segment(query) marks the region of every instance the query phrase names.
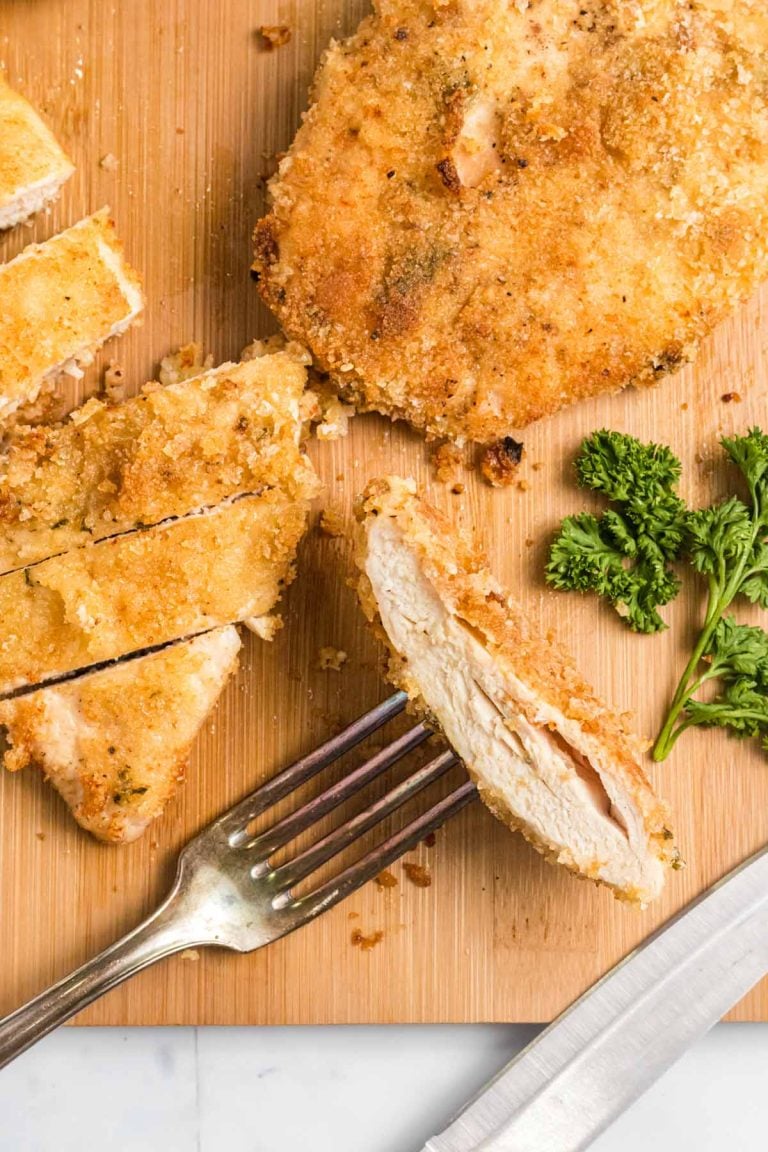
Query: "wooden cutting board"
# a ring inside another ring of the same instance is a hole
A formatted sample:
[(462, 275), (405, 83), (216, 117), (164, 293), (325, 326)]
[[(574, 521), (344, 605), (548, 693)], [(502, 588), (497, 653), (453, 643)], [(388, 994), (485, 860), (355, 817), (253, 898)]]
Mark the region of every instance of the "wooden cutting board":
[[(330, 37), (351, 31), (368, 7), (362, 0), (215, 0), (5, 0), (0, 7), (0, 62), (9, 80), (41, 107), (77, 163), (77, 173), (53, 212), (1, 239), (3, 260), (106, 203), (111, 206), (130, 258), (145, 278), (149, 304), (145, 325), (110, 346), (71, 403), (97, 388), (104, 363), (114, 357), (124, 366), (132, 392), (153, 375), (161, 355), (194, 338), (218, 359), (235, 358), (247, 342), (274, 329), (249, 278), (250, 232), (264, 205), (264, 183), (298, 123), (315, 63)], [(431, 868), (432, 887), (415, 888), (395, 865), (396, 888), (368, 887), (312, 926), (254, 956), (201, 952), (199, 960), (174, 958), (107, 996), (80, 1018), (93, 1024), (546, 1021), (697, 892), (768, 840), (768, 763), (754, 746), (693, 732), (663, 767), (648, 767), (673, 804), (687, 870), (672, 876), (659, 907), (642, 914), (547, 864), (476, 804), (411, 857)], [(199, 741), (185, 788), (161, 821), (137, 844), (119, 849), (100, 846), (77, 829), (52, 791), (34, 774), (0, 777), (0, 1014), (8, 1011), (133, 926), (165, 891), (178, 847), (212, 815), (388, 692), (378, 672), (380, 656), (346, 583), (350, 570), (349, 546), (314, 529), (301, 550), (299, 576), (285, 599), (286, 626), (272, 645), (249, 638), (241, 668)], [(548, 592), (541, 579), (548, 538), (561, 517), (586, 503), (571, 481), (571, 461), (583, 435), (603, 425), (671, 443), (685, 463), (684, 494), (708, 501), (722, 482), (716, 436), (766, 422), (767, 293), (751, 302), (706, 345), (696, 367), (654, 389), (583, 405), (525, 432), (527, 490), (492, 491), (469, 474), (463, 496), (432, 479), (427, 447), (418, 436), (374, 416), (356, 419), (346, 440), (313, 445), (312, 454), (326, 484), (325, 502), (345, 510), (369, 478), (384, 471), (415, 475), (439, 505), (487, 545), (495, 568), (544, 628), (554, 627), (570, 645), (600, 692), (621, 709), (635, 711), (641, 731), (654, 733), (701, 610), (699, 590), (689, 586), (668, 614), (673, 629), (656, 638), (635, 637), (594, 601)], [(316, 670), (316, 651), (323, 645), (342, 647), (351, 657), (341, 672)], [(737, 1019), (768, 1019), (768, 983), (735, 1010)], [(269, 52), (256, 31), (261, 24), (290, 27), (290, 43)], [(354, 930), (384, 935), (370, 952), (351, 943)], [(721, 401), (734, 390), (744, 402)]]

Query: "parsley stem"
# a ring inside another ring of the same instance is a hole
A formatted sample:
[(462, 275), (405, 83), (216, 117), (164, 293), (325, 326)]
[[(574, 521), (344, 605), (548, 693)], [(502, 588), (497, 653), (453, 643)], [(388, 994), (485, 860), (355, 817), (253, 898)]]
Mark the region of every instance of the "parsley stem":
[(739, 559), (727, 580), (725, 563), (721, 560), (717, 577), (710, 574), (708, 602), (704, 623), (697, 642), (678, 684), (665, 721), (652, 751), (654, 761), (663, 761), (669, 754), (677, 738), (688, 725), (684, 720), (676, 729), (680, 715), (693, 695), (708, 677), (706, 673), (697, 679), (696, 676), (700, 662), (708, 650), (712, 636), (722, 616), (735, 597), (745, 578), (745, 570), (748, 560), (752, 556), (756, 539), (763, 526), (756, 497), (753, 492), (753, 528), (749, 540), (742, 549)]

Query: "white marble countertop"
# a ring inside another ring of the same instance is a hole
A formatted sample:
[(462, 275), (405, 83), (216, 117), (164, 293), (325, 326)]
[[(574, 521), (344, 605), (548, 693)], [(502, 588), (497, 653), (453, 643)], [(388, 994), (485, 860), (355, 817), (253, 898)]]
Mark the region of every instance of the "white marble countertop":
[[(124, 1152), (308, 1152), (419, 1152), (427, 1138), (446, 1124), (452, 1114), (537, 1031), (527, 1026), (433, 1026), (417, 1027), (66, 1029), (54, 1034), (0, 1074), (0, 1152), (81, 1152), (92, 1147)], [(654, 1140), (684, 1152), (763, 1152), (768, 1143), (768, 1025), (720, 1025), (593, 1146), (596, 1152), (647, 1152)]]

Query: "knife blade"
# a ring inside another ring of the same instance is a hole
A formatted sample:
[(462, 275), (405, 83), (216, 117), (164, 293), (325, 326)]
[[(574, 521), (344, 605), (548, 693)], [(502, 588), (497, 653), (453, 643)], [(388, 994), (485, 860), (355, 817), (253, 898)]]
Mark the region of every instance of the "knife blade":
[(655, 933), (582, 996), (500, 1072), (441, 1133), (428, 1141), (422, 1152), (581, 1152), (768, 972), (768, 846), (716, 884)]

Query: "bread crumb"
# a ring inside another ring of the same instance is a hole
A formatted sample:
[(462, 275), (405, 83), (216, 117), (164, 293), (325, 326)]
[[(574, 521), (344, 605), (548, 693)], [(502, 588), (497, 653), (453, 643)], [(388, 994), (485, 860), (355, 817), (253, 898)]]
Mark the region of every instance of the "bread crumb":
[(330, 537), (339, 538), (345, 536), (344, 526), (345, 522), (343, 514), (339, 507), (329, 506), (322, 511), (319, 523), (319, 527), (324, 534)]
[(202, 344), (192, 342), (181, 347), (175, 352), (163, 358), (160, 363), (159, 378), (160, 384), (165, 386), (178, 383), (195, 376), (213, 367), (213, 355), (204, 356)]
[(433, 449), (431, 456), (436, 479), (441, 483), (456, 482), (458, 473), (462, 463), (462, 454), (458, 447), (451, 442), (444, 442)]
[(265, 42), (265, 47), (270, 50), (281, 47), (290, 42), (292, 34), (290, 27), (283, 25), (269, 26), (261, 25), (258, 30), (260, 35)]
[(46, 834), (41, 831), (39, 831), (35, 833), (37, 839), (43, 842), (46, 838)]
[(722, 402), (727, 403), (736, 402), (738, 403), (742, 401), (741, 395), (738, 392), (732, 391), (724, 394), (721, 397)]
[(180, 953), (180, 959), (195, 962), (199, 961), (200, 957), (199, 951), (195, 949), (187, 949)]
[(371, 951), (383, 938), (384, 933), (380, 930), (376, 930), (368, 935), (364, 935), (360, 929), (355, 929), (351, 936), (352, 944), (360, 947), (362, 951)]
[(526, 479), (522, 478), (517, 482), (516, 486), (519, 490), (524, 492), (530, 490), (530, 483)]
[(114, 404), (121, 403), (125, 398), (125, 385), (124, 370), (120, 364), (116, 361), (109, 361), (103, 376), (103, 390), (110, 404)]
[(404, 862), (403, 867), (407, 878), (416, 886), (422, 888), (426, 888), (432, 885), (432, 877), (430, 871), (426, 866), (411, 862)]
[(391, 889), (397, 886), (398, 882), (396, 878), (390, 870), (384, 870), (375, 877), (375, 882), (380, 889)]
[(513, 483), (523, 455), (524, 445), (509, 436), (495, 442), (482, 447), (480, 459), (480, 471), (488, 483), (494, 487), (506, 487)]
[(310, 415), (318, 440), (339, 440), (349, 432), (349, 421), (351, 416), (355, 415), (355, 411), (350, 404), (344, 404), (330, 386), (325, 378), (313, 373), (313, 377), (307, 397), (311, 397), (315, 402), (315, 411)]
[(99, 166), (104, 170), (110, 172), (115, 172), (118, 168), (119, 162), (115, 156), (111, 153), (107, 153), (99, 160)]
[(348, 653), (342, 649), (339, 649), (329, 646), (319, 648), (317, 656), (317, 666), (322, 670), (329, 670), (340, 671), (341, 667), (348, 661)]
[(424, 845), (429, 848), (435, 847), (436, 841), (436, 834), (434, 831), (427, 834), (423, 841)]
[(540, 471), (544, 466), (543, 462), (537, 461), (531, 465), (533, 471)]
[(361, 913), (354, 911), (348, 912), (348, 919), (350, 920), (359, 919)]

